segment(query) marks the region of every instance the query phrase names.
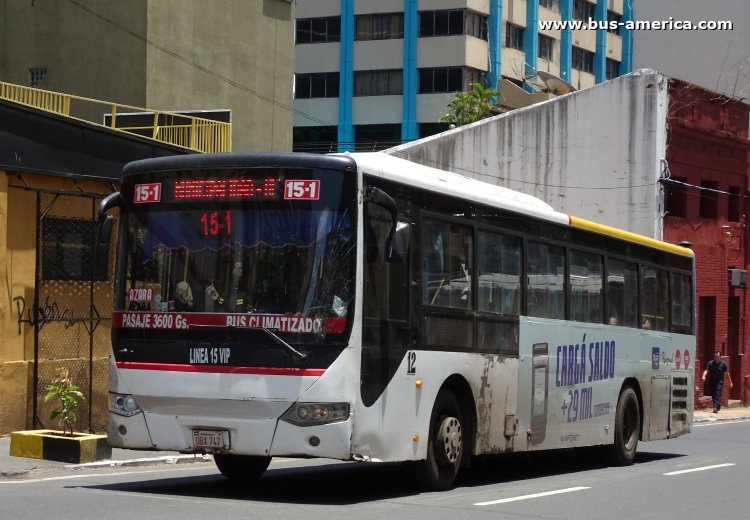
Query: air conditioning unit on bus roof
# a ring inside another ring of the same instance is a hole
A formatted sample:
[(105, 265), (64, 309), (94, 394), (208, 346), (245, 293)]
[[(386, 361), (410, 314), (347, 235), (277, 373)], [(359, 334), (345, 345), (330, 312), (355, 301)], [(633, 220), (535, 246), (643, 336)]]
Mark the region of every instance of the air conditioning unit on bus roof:
[(747, 271), (740, 269), (728, 269), (729, 287), (735, 287), (746, 288), (747, 280)]

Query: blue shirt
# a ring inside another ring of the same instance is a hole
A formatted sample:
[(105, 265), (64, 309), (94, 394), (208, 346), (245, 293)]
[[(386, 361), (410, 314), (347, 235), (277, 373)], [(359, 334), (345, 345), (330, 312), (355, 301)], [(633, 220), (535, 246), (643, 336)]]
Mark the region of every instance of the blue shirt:
[(728, 369), (727, 365), (722, 359), (718, 363), (714, 360), (710, 360), (707, 365), (706, 370), (708, 370), (711, 383), (714, 384), (718, 382), (723, 382), (724, 376)]

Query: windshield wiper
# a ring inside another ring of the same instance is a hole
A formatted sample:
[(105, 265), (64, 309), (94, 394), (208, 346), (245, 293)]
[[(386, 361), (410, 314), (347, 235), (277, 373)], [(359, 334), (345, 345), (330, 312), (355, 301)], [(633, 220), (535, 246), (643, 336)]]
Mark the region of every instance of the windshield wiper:
[(307, 355), (297, 350), (291, 345), (285, 341), (268, 328), (264, 327), (257, 327), (256, 330), (261, 330), (266, 333), (280, 345), (286, 348), (290, 352), (302, 360), (307, 360)]
[[(308, 356), (305, 354), (297, 350), (291, 345), (278, 336), (271, 330), (265, 327), (234, 326), (229, 326), (226, 328), (232, 329), (257, 330), (265, 332), (268, 335), (279, 345), (283, 346), (288, 351), (302, 360), (307, 360)], [(189, 327), (206, 328), (218, 328), (214, 325), (198, 325), (194, 324)]]

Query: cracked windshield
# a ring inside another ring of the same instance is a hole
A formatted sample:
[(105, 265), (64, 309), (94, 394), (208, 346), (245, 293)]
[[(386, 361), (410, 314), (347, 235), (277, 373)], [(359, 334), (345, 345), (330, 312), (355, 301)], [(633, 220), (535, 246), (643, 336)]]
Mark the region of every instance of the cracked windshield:
[[(139, 327), (133, 320), (155, 320), (161, 323), (142, 323), (145, 328), (185, 329), (212, 326), (265, 329), (281, 335), (290, 343), (308, 343), (312, 341), (342, 341), (353, 300), (354, 253), (353, 212), (350, 207), (330, 208), (323, 204), (285, 202), (264, 205), (243, 203), (242, 207), (222, 205), (221, 209), (209, 208), (202, 202), (199, 209), (151, 212), (131, 214), (127, 239), (127, 284), (124, 295), (124, 327)], [(145, 314), (132, 311), (152, 311)]]

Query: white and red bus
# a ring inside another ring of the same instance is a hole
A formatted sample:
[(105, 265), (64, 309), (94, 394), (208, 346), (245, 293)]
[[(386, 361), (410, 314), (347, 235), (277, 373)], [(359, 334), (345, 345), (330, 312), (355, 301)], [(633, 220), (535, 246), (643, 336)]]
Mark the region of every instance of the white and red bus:
[(101, 214), (119, 206), (115, 303), (113, 319), (108, 440), (113, 447), (212, 454), (220, 472), (233, 479), (259, 478), (273, 457), (317, 457), (364, 461), (413, 461), (429, 488), (450, 488), (460, 468), (476, 456), (604, 445), (616, 464), (632, 464), (638, 442), (675, 437), (691, 431), (694, 363), (694, 258), (691, 250), (559, 213), (537, 198), (379, 153), (328, 155), (250, 153), (184, 156), (138, 161), (125, 166), (121, 189), (102, 203)]

